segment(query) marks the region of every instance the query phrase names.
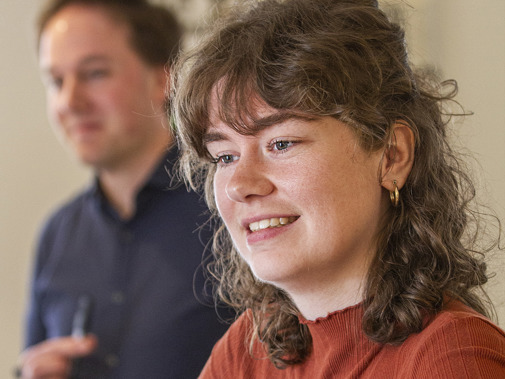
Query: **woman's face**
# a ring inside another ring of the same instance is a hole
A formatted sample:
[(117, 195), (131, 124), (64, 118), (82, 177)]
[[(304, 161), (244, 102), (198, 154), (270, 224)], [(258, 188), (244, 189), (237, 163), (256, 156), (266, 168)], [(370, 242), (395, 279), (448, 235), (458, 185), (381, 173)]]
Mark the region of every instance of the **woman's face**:
[[(218, 210), (239, 252), (259, 279), (273, 284), (292, 294), (306, 287), (323, 289), (340, 288), (348, 281), (360, 281), (366, 274), (370, 260), (376, 249), (375, 240), (383, 214), (388, 206), (387, 192), (382, 189), (378, 175), (382, 152), (367, 153), (361, 149), (354, 134), (347, 125), (331, 117), (310, 120), (294, 117), (271, 125), (252, 136), (241, 135), (211, 114), (211, 125), (206, 134), (206, 147), (218, 165), (214, 177), (215, 198)], [(266, 106), (258, 106), (257, 113), (262, 117), (275, 116), (276, 111)]]

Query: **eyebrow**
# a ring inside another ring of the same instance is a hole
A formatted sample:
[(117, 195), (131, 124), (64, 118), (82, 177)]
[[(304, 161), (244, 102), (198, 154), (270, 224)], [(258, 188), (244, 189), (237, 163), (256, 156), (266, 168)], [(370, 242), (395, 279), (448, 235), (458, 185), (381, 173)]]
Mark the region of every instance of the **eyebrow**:
[(112, 60), (111, 59), (109, 56), (103, 55), (92, 55), (86, 57), (78, 63), (80, 64), (78, 65), (84, 65), (91, 64), (96, 62), (101, 63), (106, 63)]
[[(253, 121), (254, 129), (250, 128), (252, 136), (261, 131), (270, 127), (284, 122), (291, 119), (297, 119), (307, 121), (312, 121), (316, 119), (316, 117), (305, 115), (299, 113), (287, 112), (278, 112), (268, 116), (256, 119)], [(226, 135), (222, 133), (218, 132), (206, 132), (203, 138), (203, 144), (205, 145), (212, 142), (222, 141), (228, 139)], [(247, 127), (243, 129), (247, 131)]]
[[(111, 61), (110, 57), (103, 55), (89, 55), (91, 56), (87, 56), (83, 59), (78, 62), (78, 67), (84, 67), (91, 64), (98, 63), (107, 63)], [(41, 69), (42, 73), (48, 75), (52, 75), (55, 71), (54, 67), (50, 66), (46, 66)]]
[(217, 132), (212, 132), (210, 133), (206, 133), (203, 137), (203, 144), (205, 145), (212, 142), (222, 141), (227, 139), (227, 138), (224, 134)]

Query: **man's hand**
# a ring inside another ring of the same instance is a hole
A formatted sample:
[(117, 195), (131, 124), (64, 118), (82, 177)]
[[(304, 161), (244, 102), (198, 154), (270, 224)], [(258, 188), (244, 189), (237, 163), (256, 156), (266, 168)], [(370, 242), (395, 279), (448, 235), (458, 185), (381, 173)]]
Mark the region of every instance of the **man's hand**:
[(67, 379), (72, 367), (72, 360), (81, 357), (88, 355), (97, 347), (97, 340), (95, 336), (89, 335), (83, 338), (65, 337), (50, 339), (33, 346), (27, 349), (20, 355), (18, 367), (18, 372), (23, 379)]

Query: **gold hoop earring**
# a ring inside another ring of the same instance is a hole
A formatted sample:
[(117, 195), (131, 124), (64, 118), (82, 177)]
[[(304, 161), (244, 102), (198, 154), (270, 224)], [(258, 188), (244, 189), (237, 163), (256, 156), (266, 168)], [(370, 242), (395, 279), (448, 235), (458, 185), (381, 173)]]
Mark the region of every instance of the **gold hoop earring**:
[(398, 207), (400, 196), (396, 180), (393, 180), (394, 190), (392, 191), (390, 191), (390, 199), (392, 204), (394, 208)]

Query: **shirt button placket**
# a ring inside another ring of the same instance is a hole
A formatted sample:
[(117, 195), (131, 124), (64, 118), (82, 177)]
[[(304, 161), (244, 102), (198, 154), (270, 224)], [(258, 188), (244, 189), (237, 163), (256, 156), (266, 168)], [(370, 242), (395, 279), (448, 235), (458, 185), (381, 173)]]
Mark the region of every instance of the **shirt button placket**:
[[(134, 242), (134, 233), (124, 223), (119, 230), (117, 235), (119, 246), (118, 253), (120, 254), (115, 258), (116, 260), (111, 291), (109, 294), (109, 300), (112, 307), (111, 312), (115, 314), (115, 318), (118, 322), (114, 327), (119, 334), (123, 328), (124, 316), (127, 312), (127, 287), (128, 279), (127, 274), (129, 271), (130, 251)], [(120, 358), (118, 353), (121, 349), (120, 343), (121, 338), (116, 341), (116, 346), (112, 347), (108, 354), (104, 356), (105, 363), (110, 369), (114, 369), (120, 365)]]
[(111, 294), (111, 302), (114, 304), (118, 305), (122, 305), (123, 304), (125, 299), (125, 295), (123, 291), (116, 291)]
[(105, 361), (108, 367), (112, 369), (113, 368), (117, 367), (119, 364), (119, 357), (115, 354), (109, 354), (105, 357)]

